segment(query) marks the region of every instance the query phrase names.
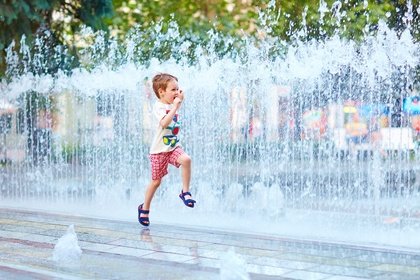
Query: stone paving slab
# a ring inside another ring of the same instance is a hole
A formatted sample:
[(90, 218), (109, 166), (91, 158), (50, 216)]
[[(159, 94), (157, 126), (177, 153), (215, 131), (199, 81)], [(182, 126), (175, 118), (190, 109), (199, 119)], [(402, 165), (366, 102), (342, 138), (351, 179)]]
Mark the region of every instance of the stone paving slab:
[[(420, 279), (420, 251), (414, 249), (344, 244), (286, 238), (278, 236), (270, 236), (230, 232), (205, 228), (187, 227), (153, 223), (150, 228), (143, 228), (135, 221), (131, 222), (110, 220), (7, 208), (0, 208), (0, 279), (196, 279), (221, 279), (220, 267), (225, 265), (227, 252), (233, 249), (236, 255), (246, 263), (240, 267), (249, 273), (250, 279), (318, 279), (341, 280), (382, 279)], [(69, 225), (74, 225), (82, 252), (81, 260), (71, 263), (57, 263), (52, 258), (54, 247), (60, 237), (64, 235)]]

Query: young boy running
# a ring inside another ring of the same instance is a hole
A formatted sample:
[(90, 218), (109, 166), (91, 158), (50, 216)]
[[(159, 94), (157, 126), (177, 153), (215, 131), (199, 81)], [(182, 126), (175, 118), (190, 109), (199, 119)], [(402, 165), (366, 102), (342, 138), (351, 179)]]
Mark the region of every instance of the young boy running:
[(138, 206), (138, 220), (141, 225), (146, 226), (150, 226), (149, 215), (151, 202), (157, 189), (160, 185), (163, 177), (168, 173), (168, 164), (171, 164), (178, 168), (182, 165), (182, 179), (183, 187), (179, 196), (187, 207), (194, 207), (196, 201), (192, 199), (189, 189), (191, 174), (191, 158), (182, 149), (179, 143), (178, 132), (179, 134), (180, 124), (177, 113), (180, 108), (184, 98), (184, 93), (178, 88), (178, 80), (175, 76), (165, 73), (155, 75), (152, 81), (153, 89), (158, 99), (153, 108), (153, 112), (156, 122), (157, 129), (150, 148), (150, 158), (152, 174), (152, 179), (146, 190), (144, 203)]

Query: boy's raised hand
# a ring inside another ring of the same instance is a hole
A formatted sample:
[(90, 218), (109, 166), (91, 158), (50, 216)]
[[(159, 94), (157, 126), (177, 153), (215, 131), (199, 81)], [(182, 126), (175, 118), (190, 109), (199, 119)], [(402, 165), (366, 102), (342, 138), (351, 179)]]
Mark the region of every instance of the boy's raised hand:
[(177, 96), (176, 98), (175, 96), (174, 103), (173, 101), (174, 105), (178, 105), (178, 104), (180, 105), (184, 98), (184, 95), (182, 90), (180, 90)]
[(184, 95), (183, 90), (179, 90), (179, 92), (177, 96), (178, 97), (182, 100), (181, 101), (184, 99)]

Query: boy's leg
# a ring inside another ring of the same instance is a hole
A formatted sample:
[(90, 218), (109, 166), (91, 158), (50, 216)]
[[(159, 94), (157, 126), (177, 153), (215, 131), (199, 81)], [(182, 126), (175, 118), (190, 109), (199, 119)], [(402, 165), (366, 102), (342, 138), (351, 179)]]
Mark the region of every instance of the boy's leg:
[[(145, 210), (149, 210), (150, 208), (151, 202), (153, 198), (156, 191), (160, 185), (161, 183), (161, 179), (156, 179), (158, 180), (152, 180), (150, 184), (148, 186), (146, 190), (144, 203), (143, 205), (143, 209)], [(145, 216), (147, 216), (146, 214)]]
[[(191, 175), (191, 158), (185, 152), (178, 157), (177, 161), (181, 166), (182, 179), (183, 187), (183, 192), (187, 192), (189, 191)], [(186, 194), (185, 199), (189, 199), (192, 197)]]
[[(159, 186), (160, 186), (161, 180), (162, 179), (157, 179), (159, 180), (152, 180), (151, 182), (146, 189), (145, 200), (142, 206), (142, 210), (149, 210), (150, 208), (151, 201), (153, 198), (154, 194)], [(140, 212), (140, 217), (143, 218), (149, 217), (149, 214), (141, 213)], [(147, 226), (150, 223), (146, 221), (145, 222)], [(140, 206), (139, 204), (139, 208), (140, 210)]]
[(158, 187), (160, 186), (162, 178), (168, 173), (167, 169), (168, 165), (168, 158), (167, 160), (168, 154), (166, 153), (161, 153), (159, 154), (152, 154), (148, 157), (150, 157), (152, 176), (152, 180), (146, 189), (145, 195), (145, 199), (143, 205), (143, 210), (149, 210), (150, 208), (151, 202)]

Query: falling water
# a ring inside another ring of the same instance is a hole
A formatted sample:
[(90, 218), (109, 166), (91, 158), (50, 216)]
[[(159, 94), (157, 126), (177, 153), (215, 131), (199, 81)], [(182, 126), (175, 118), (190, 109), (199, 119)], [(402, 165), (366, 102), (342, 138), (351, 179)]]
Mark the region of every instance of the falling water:
[[(93, 42), (80, 50), (82, 67), (48, 74), (48, 63), (68, 63), (65, 48), (45, 49), (47, 34), (38, 38), (33, 45), (40, 50), (32, 55), (23, 37), (19, 49), (12, 44), (7, 50), (8, 76), (1, 83), (1, 172), (0, 176), (2, 204), (7, 205), (42, 208), (58, 211), (88, 211), (93, 214), (136, 220), (136, 207), (142, 201), (144, 190), (151, 176), (147, 154), (154, 127), (151, 118), (151, 107), (156, 98), (150, 87), (150, 77), (159, 72), (168, 72), (177, 76), (186, 98), (180, 113), (182, 120), (182, 144), (193, 160), (192, 192), (198, 203), (193, 212), (183, 209), (177, 196), (181, 188), (180, 174), (173, 167), (160, 188), (153, 203), (155, 220), (166, 222), (176, 222), (304, 237), (389, 244), (420, 247), (420, 173), (418, 136), (412, 127), (413, 115), (403, 110), (403, 102), (415, 95), (416, 77), (415, 71), (420, 61), (419, 47), (410, 34), (410, 25), (403, 33), (390, 29), (385, 22), (379, 22), (376, 34), (367, 33), (361, 43), (341, 38), (338, 33), (330, 39), (307, 41), (297, 38), (289, 44), (267, 37), (256, 44), (250, 39), (244, 39), (245, 52), (222, 56), (213, 51), (223, 39), (215, 32), (211, 33), (212, 39), (207, 47), (193, 46), (180, 37), (176, 24), (172, 23), (167, 33), (161, 33), (159, 23), (155, 31), (157, 43), (151, 54), (163, 51), (169, 40), (176, 51), (163, 62), (153, 59), (145, 63), (139, 55), (142, 42), (141, 31), (135, 29), (122, 45), (106, 40), (103, 34), (85, 29), (80, 39)], [(358, 127), (351, 140), (351, 124), (357, 123), (357, 118), (362, 118), (366, 126)], [(187, 63), (191, 55), (197, 58), (195, 64)], [(279, 53), (274, 59), (267, 54), (272, 52)], [(380, 232), (372, 239), (372, 231)], [(358, 130), (366, 132), (359, 136)]]

